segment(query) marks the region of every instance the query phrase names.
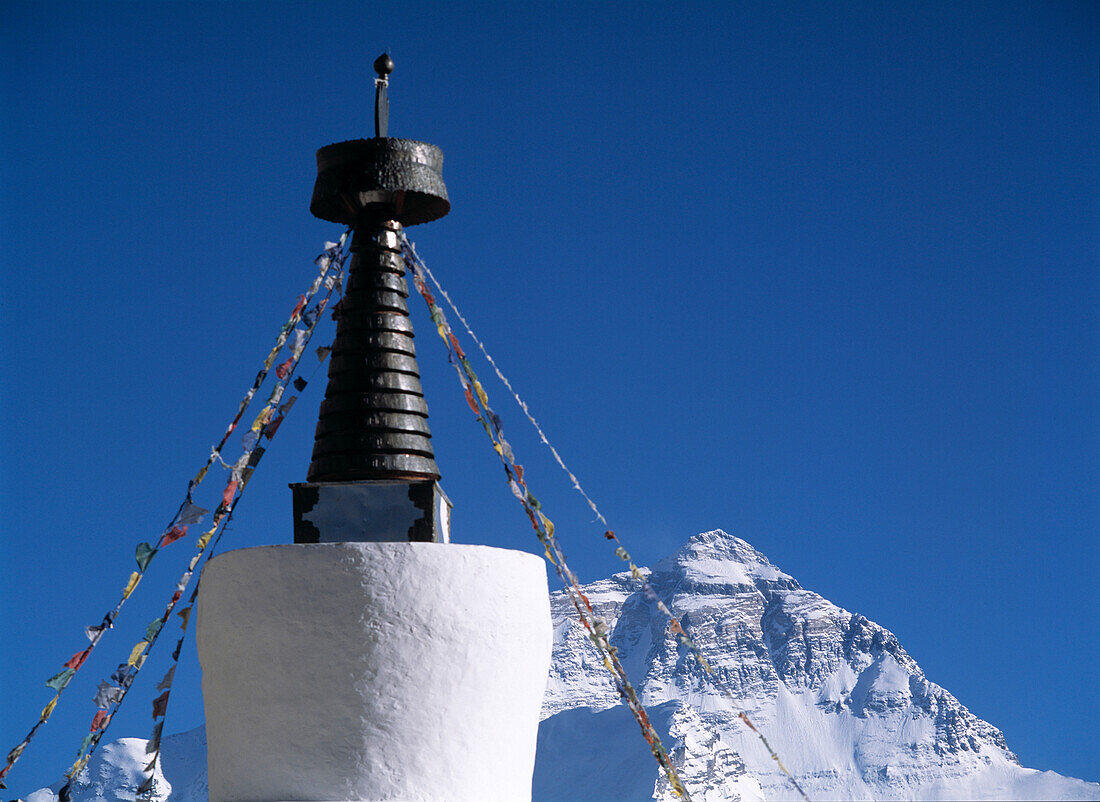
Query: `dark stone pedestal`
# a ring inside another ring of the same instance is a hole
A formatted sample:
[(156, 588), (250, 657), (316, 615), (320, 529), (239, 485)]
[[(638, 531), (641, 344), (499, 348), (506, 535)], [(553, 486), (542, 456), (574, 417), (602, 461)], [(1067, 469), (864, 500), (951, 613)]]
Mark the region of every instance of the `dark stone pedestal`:
[(291, 484), (293, 506), (295, 543), (344, 542), (450, 542), (451, 503), (436, 481), (371, 480), (351, 482), (320, 482)]

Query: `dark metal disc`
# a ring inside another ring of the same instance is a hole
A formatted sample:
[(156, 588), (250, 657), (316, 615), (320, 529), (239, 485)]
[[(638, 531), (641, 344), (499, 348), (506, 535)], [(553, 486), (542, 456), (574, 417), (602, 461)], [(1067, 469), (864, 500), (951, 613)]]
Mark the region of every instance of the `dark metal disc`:
[(346, 283), (346, 293), (350, 294), (358, 292), (378, 290), (385, 290), (396, 293), (407, 298), (409, 294), (406, 279), (396, 271), (370, 270), (360, 270), (350, 273)]
[(376, 391), (408, 393), (423, 396), (423, 391), (418, 376), (390, 371), (369, 372), (365, 371), (343, 372), (330, 376), (326, 398), (332, 398), (340, 394)]
[(430, 438), (418, 434), (389, 432), (360, 432), (356, 433), (336, 433), (319, 437), (315, 442), (315, 448), (322, 450), (324, 454), (352, 453), (361, 454), (393, 454), (406, 453), (429, 457), (434, 457)]
[(394, 332), (373, 332), (361, 330), (352, 332), (339, 333), (333, 347), (333, 353), (340, 355), (356, 356), (378, 351), (390, 351), (415, 356), (415, 344), (411, 334)]
[(322, 414), (319, 418), (315, 432), (316, 438), (335, 433), (352, 433), (360, 431), (382, 432), (386, 431), (416, 433), (430, 438), (431, 434), (427, 418), (416, 414), (408, 413), (376, 411), (371, 412), (361, 411)]
[(406, 300), (406, 296), (393, 292), (384, 290), (375, 290), (363, 292), (347, 293), (341, 303), (341, 316), (348, 317), (359, 314), (377, 312), (407, 315), (409, 311)]
[(423, 397), (411, 394), (375, 392), (365, 392), (363, 393), (348, 393), (326, 398), (321, 405), (319, 414), (324, 415), (329, 412), (364, 412), (385, 411), (413, 413), (428, 417), (428, 407)]
[(329, 375), (331, 377), (345, 372), (370, 371), (386, 370), (418, 376), (418, 365), (415, 358), (408, 355), (383, 351), (351, 354), (343, 352), (330, 358)]
[(311, 464), (307, 478), (310, 482), (333, 481), (352, 481), (381, 478), (387, 479), (416, 478), (439, 479), (440, 475), (434, 459), (417, 455), (401, 454), (375, 455), (352, 455), (337, 454), (318, 457)]

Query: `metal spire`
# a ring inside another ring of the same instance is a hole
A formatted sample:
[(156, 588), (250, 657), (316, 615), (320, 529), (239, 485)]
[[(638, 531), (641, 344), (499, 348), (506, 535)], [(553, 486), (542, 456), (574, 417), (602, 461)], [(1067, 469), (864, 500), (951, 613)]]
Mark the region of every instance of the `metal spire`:
[(387, 136), (388, 128), (389, 108), (387, 91), (388, 87), (388, 77), (394, 70), (394, 63), (388, 54), (384, 52), (375, 60), (373, 67), (378, 76), (375, 80), (376, 91), (375, 96), (375, 111), (374, 115), (375, 127), (375, 137), (382, 138)]
[[(317, 151), (318, 174), (310, 207), (314, 216), (354, 228), (346, 293), (339, 306), (337, 332), (329, 362), (329, 379), (316, 430), (313, 453), (306, 483), (294, 485), (295, 542), (366, 540), (445, 540), (440, 516), (445, 499), (436, 482), (440, 476), (432, 448), (427, 406), (420, 383), (406, 298), (408, 294), (401, 248), (402, 226), (428, 222), (446, 214), (451, 208), (441, 174), (442, 152), (432, 144), (388, 137), (388, 77), (395, 65), (385, 52), (373, 63), (376, 71), (375, 137), (331, 144)], [(361, 511), (373, 510), (368, 522)]]

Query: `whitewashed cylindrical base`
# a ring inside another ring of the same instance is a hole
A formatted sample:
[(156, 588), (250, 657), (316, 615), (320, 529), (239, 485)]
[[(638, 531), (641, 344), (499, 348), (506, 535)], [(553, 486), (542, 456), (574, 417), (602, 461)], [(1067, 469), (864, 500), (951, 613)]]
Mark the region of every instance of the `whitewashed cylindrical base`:
[(350, 800), (530, 800), (539, 712), (549, 667), (552, 632), (543, 559), (527, 553), (474, 545), (382, 542), (268, 546), (228, 552), (212, 559), (202, 574), (196, 639), (202, 668), (211, 802), (344, 802)]

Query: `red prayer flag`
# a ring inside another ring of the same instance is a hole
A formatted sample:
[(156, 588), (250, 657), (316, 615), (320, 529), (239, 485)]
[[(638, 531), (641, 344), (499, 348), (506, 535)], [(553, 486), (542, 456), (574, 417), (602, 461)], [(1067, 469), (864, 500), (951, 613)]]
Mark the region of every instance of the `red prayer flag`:
[(184, 527), (175, 526), (163, 535), (158, 547), (163, 547), (175, 542), (185, 536), (188, 530), (188, 526), (182, 526)]
[(105, 728), (110, 718), (107, 710), (98, 710), (95, 715), (92, 721), (90, 731), (94, 732), (97, 730)]
[(153, 701), (153, 719), (165, 716), (170, 691), (166, 690)]
[(293, 311), (292, 312), (291, 317), (297, 316), (300, 313), (306, 302), (306, 299), (304, 295), (299, 295), (298, 301)]
[(465, 397), (468, 404), (474, 413), (480, 417), (480, 411), (478, 406), (468, 385), (465, 389)]
[(222, 506), (229, 508), (232, 503), (234, 495), (236, 492), (238, 484), (237, 480), (231, 480), (226, 487), (222, 499)]
[(285, 379), (288, 374), (293, 361), (293, 357), (290, 357), (283, 363), (276, 367), (276, 374), (279, 379)]
[(174, 604), (180, 599), (182, 595), (182, 591), (176, 590), (173, 595), (170, 604)]
[(83, 651), (74, 654), (69, 660), (64, 663), (64, 667), (73, 669), (74, 671), (79, 669), (88, 656), (91, 650), (91, 646)]

